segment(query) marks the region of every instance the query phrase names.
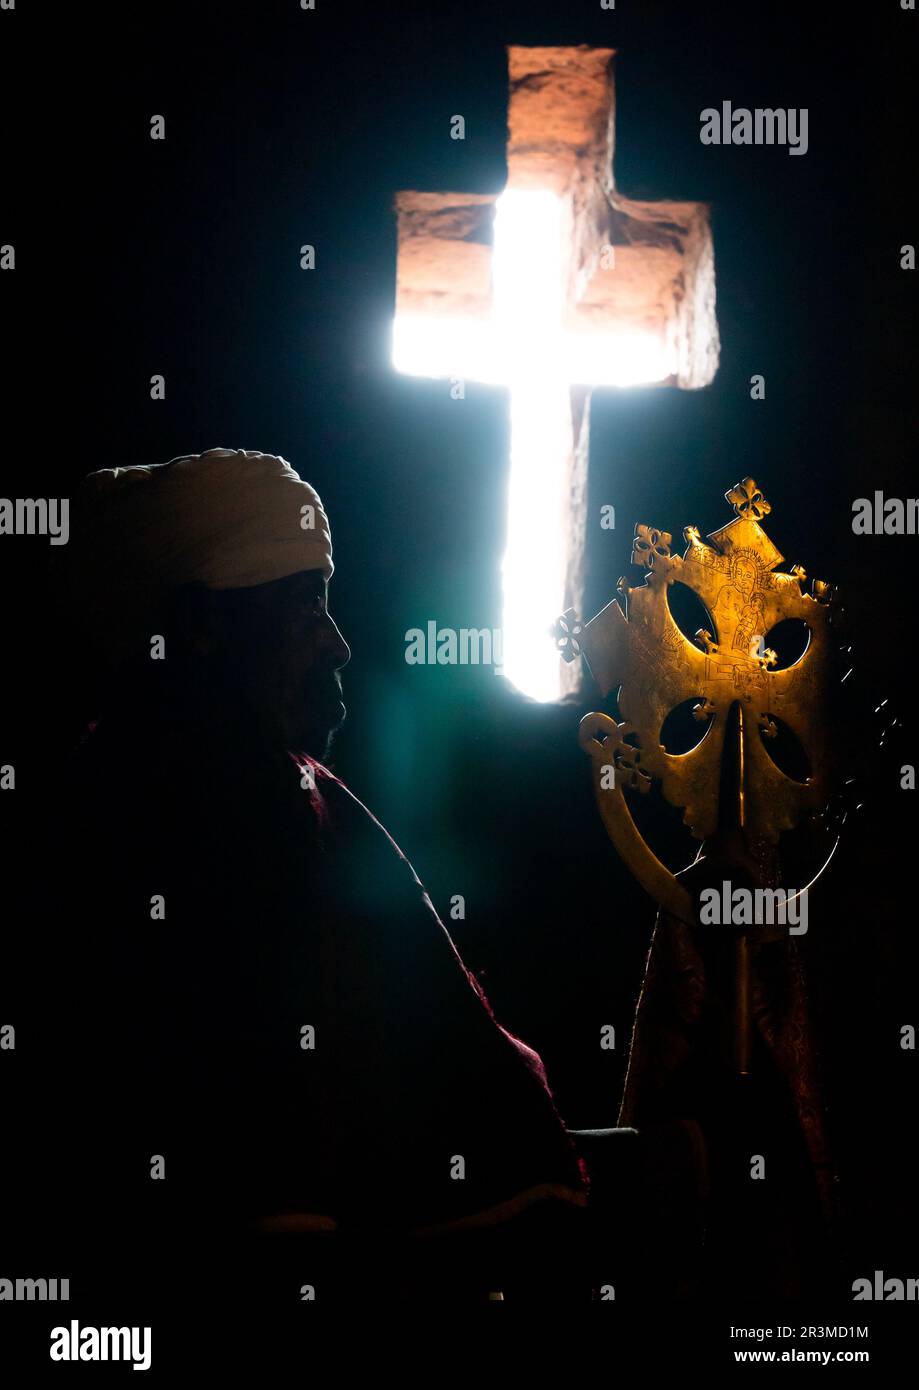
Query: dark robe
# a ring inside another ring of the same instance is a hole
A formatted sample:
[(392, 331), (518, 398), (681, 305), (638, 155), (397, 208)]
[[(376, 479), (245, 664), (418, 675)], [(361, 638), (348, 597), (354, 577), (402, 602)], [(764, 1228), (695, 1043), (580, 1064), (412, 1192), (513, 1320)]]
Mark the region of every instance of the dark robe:
[[(638, 1126), (650, 1142), (659, 1127), (681, 1123), (695, 1149), (700, 1178), (698, 1223), (707, 1227), (706, 1249), (698, 1248), (696, 1275), (684, 1279), (687, 1290), (700, 1280), (709, 1293), (725, 1296), (741, 1278), (745, 1288), (764, 1296), (798, 1296), (812, 1288), (826, 1288), (829, 1231), (836, 1206), (836, 1176), (827, 1145), (818, 1048), (808, 1008), (804, 945), (788, 936), (754, 944), (751, 977), (753, 1043), (750, 1076), (737, 1077), (732, 1064), (735, 949), (733, 936), (723, 928), (690, 927), (661, 909), (654, 930), (635, 1018), (619, 1124)], [(731, 872), (702, 858), (680, 877), (692, 892), (719, 882)], [(764, 1158), (769, 1181), (751, 1181), (751, 1158), (756, 1153)]]
[[(292, 1212), (317, 1229), (408, 1231), (456, 1222), (496, 1224), (534, 1203), (584, 1205), (584, 1172), (558, 1115), (539, 1056), (499, 1026), (407, 860), (372, 814), (325, 767), (260, 745), (244, 711), (225, 710), (200, 694), (182, 704), (100, 720), (64, 769), (57, 813), (39, 829), (54, 850), (44, 909), (35, 914), (28, 1019), (18, 1048), (41, 1064), (28, 1083), (32, 1110), (43, 1114), (50, 1134), (36, 1132), (31, 1152), (44, 1204), (108, 1222), (170, 1216), (242, 1226)], [(150, 1179), (154, 1155), (162, 1156), (165, 1182)]]

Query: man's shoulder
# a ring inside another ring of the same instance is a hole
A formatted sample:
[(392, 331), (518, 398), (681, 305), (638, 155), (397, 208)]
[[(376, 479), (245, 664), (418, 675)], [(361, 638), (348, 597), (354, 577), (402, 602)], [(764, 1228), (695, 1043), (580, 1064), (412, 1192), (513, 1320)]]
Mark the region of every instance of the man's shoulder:
[(297, 759), (302, 769), (308, 764), (314, 781), (318, 815), (330, 846), (347, 860), (351, 860), (368, 885), (375, 882), (378, 888), (382, 887), (383, 880), (400, 885), (414, 896), (422, 896), (430, 907), (424, 888), (412, 864), (383, 824), (359, 797), (331, 770), (313, 759)]
[(361, 827), (380, 840), (398, 857), (408, 863), (407, 858), (381, 822), (360, 798), (332, 771), (314, 759), (298, 757), (296, 761), (302, 772), (308, 767), (330, 825), (342, 827)]

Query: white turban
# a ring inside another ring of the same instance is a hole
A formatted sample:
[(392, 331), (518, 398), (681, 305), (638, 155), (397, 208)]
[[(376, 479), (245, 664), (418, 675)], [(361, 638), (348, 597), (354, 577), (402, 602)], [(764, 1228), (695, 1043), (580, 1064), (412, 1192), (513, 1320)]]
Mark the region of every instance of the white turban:
[(328, 579), (333, 570), (329, 524), (319, 496), (282, 457), (251, 451), (213, 448), (199, 455), (182, 456), (161, 464), (104, 469), (88, 475), (81, 485), (68, 581), (75, 589), (71, 596), (107, 642), (118, 644), (128, 624), (137, 631), (168, 594), (193, 581), (218, 590), (255, 587), (304, 570), (321, 570)]

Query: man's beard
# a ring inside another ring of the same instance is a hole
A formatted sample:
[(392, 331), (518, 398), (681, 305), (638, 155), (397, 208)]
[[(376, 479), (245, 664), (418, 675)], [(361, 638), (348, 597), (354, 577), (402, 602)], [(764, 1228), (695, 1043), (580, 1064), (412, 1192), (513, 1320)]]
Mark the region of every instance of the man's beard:
[(346, 711), (341, 697), (342, 692), (340, 679), (337, 672), (330, 677), (325, 677), (307, 696), (305, 714), (297, 740), (297, 751), (301, 751), (320, 762), (326, 761), (330, 753), (335, 736), (345, 721)]
[(311, 755), (320, 763), (326, 764), (330, 757), (336, 736), (341, 726), (341, 723), (328, 732), (320, 748), (316, 753)]

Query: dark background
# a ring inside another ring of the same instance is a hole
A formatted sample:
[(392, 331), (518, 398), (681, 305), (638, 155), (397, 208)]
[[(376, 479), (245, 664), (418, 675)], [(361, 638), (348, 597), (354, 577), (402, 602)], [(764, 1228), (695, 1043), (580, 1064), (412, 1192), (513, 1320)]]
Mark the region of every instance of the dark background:
[[(317, 487), (331, 516), (336, 564), (331, 607), (354, 652), (344, 680), (350, 715), (331, 762), (408, 853), (446, 921), (452, 894), (465, 895), (466, 919), (447, 923), (503, 1021), (542, 1051), (562, 1113), (571, 1126), (614, 1124), (653, 907), (622, 870), (597, 818), (576, 724), (586, 705), (533, 706), (486, 668), (407, 667), (402, 654), (410, 626), (498, 627), (508, 431), (504, 392), (470, 384), (464, 402), (451, 401), (447, 384), (397, 377), (387, 361), (394, 296), (396, 189), (497, 191), (505, 180), (506, 43), (614, 46), (617, 96), (616, 183), (626, 196), (698, 199), (712, 204), (722, 358), (714, 384), (703, 391), (601, 390), (594, 394), (591, 440), (591, 516), (612, 501), (619, 529), (589, 531), (587, 613), (605, 604), (627, 565), (633, 521), (710, 531), (729, 519), (724, 490), (751, 473), (774, 505), (768, 529), (788, 560), (842, 587), (856, 650), (852, 713), (839, 733), (860, 786), (844, 849), (810, 912), (821, 968), (815, 1002), (825, 1027), (831, 1115), (849, 1215), (855, 1272), (915, 1273), (916, 1202), (911, 1141), (916, 1055), (899, 1049), (899, 1029), (917, 1018), (913, 847), (916, 793), (900, 790), (899, 765), (914, 761), (912, 537), (853, 537), (853, 497), (913, 494), (915, 274), (900, 269), (900, 245), (915, 240), (915, 15), (886, 2), (848, 17), (826, 5), (625, 3), (609, 13), (594, 3), (327, 2), (307, 13), (287, 3), (20, 8), (0, 16), (4, 189), (0, 241), (16, 244), (17, 270), (0, 277), (6, 360), (2, 378), (4, 496), (70, 496), (84, 472), (225, 446), (281, 453)], [(80, 663), (47, 600), (44, 539), (1, 537), (4, 716), (0, 760), (17, 764), (17, 794), (2, 797), (7, 827), (18, 814), (16, 797), (53, 798), (56, 770), (93, 711)], [(699, 111), (721, 104), (809, 108), (809, 150), (701, 145)], [(40, 844), (20, 875), (54, 874), (54, 845)], [(600, 1051), (600, 1024), (616, 1025), (618, 1050)], [(879, 731), (896, 713), (905, 722), (878, 752)], [(299, 246), (316, 245), (317, 269), (300, 271)], [(166, 375), (166, 401), (149, 400), (151, 374)], [(148, 139), (152, 114), (166, 116), (166, 142)], [(766, 400), (749, 399), (752, 374), (765, 375)], [(466, 140), (449, 139), (453, 114), (465, 116)]]

